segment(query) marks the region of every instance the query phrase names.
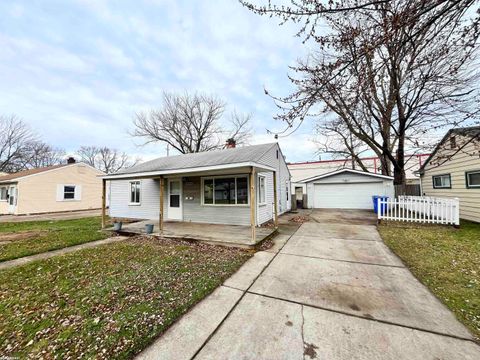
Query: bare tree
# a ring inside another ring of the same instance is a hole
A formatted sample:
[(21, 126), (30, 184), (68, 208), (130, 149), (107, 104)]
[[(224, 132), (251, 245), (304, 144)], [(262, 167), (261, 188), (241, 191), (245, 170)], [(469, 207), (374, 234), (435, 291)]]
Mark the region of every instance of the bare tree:
[(30, 141), (27, 145), (23, 155), (19, 162), (23, 164), (23, 168), (27, 169), (34, 168), (50, 166), (60, 164), (64, 161), (65, 157), (65, 151), (62, 149), (52, 147), (52, 146), (41, 141)]
[(144, 139), (145, 144), (155, 142), (164, 142), (181, 153), (192, 153), (212, 150), (221, 148), (227, 137), (232, 138), (239, 143), (245, 142), (249, 135), (248, 124), (251, 116), (243, 116), (234, 112), (230, 120), (231, 126), (225, 127), (221, 120), (225, 110), (225, 103), (215, 97), (202, 94), (178, 94), (164, 92), (163, 97), (163, 103), (159, 109), (137, 113), (134, 119), (134, 129), (131, 135)]
[(24, 158), (32, 141), (34, 141), (35, 137), (30, 128), (20, 119), (14, 115), (9, 116), (0, 116), (0, 171), (5, 172), (16, 172), (24, 169)]
[(138, 158), (133, 159), (124, 152), (121, 152), (117, 150), (106, 147), (88, 146), (83, 146), (77, 151), (77, 155), (82, 159), (80, 160), (106, 173), (114, 173), (122, 169), (132, 167), (139, 163), (142, 160)]
[(252, 116), (249, 114), (238, 113), (235, 109), (232, 114), (230, 119), (231, 129), (227, 130), (227, 138), (234, 140), (236, 144), (244, 144), (248, 143), (250, 136), (251, 138), (252, 129), (250, 125)]
[(364, 171), (369, 172), (368, 167), (362, 162), (361, 155), (369, 151), (369, 147), (357, 138), (352, 135), (341, 119), (336, 118), (333, 120), (320, 122), (316, 125), (315, 132), (319, 135), (317, 140), (315, 140), (318, 150), (318, 154), (326, 154), (330, 155), (335, 159), (349, 159), (350, 163), (345, 162), (344, 166), (350, 165), (352, 169), (359, 168)]
[[(472, 1), (392, 1), (362, 2), (346, 0), (332, 3), (330, 11), (318, 1), (300, 0), (288, 8), (270, 7), (253, 9), (262, 14), (274, 14), (286, 21), (303, 21), (301, 32), (318, 43), (317, 50), (306, 59), (300, 61), (294, 70), (299, 76), (290, 78), (297, 88), (291, 95), (276, 99), (281, 111), (277, 118), (286, 121), (290, 129), (308, 117), (315, 117), (323, 125), (328, 119), (327, 113), (332, 113), (341, 120), (348, 133), (368, 146), (381, 160), (383, 173), (389, 175), (392, 166), (396, 184), (405, 183), (405, 153), (407, 149), (421, 143), (426, 132), (450, 126), (457, 126), (463, 122), (473, 119), (478, 112), (478, 96), (474, 83), (479, 79), (474, 60), (478, 46), (478, 18), (469, 19), (468, 10), (476, 2)], [(331, 32), (316, 32), (316, 25), (320, 20), (330, 28)]]

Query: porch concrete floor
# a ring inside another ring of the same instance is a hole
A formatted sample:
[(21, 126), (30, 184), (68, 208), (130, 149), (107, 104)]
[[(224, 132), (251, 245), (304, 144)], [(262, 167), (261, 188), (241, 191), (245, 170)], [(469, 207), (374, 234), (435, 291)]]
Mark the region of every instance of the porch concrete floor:
[(145, 224), (154, 224), (154, 231), (152, 235), (161, 236), (168, 238), (176, 238), (191, 239), (205, 242), (215, 244), (243, 247), (252, 247), (271, 235), (275, 232), (274, 228), (261, 227), (256, 229), (256, 238), (253, 242), (251, 235), (251, 226), (246, 226), (184, 222), (165, 222), (163, 234), (159, 234), (159, 221), (146, 220), (122, 225), (122, 232), (141, 234), (145, 234)]

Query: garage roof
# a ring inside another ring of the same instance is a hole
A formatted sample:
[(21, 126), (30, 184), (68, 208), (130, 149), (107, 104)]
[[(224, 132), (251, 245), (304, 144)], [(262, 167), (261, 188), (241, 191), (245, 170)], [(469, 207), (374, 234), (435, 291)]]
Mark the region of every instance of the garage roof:
[(361, 175), (368, 176), (385, 179), (389, 180), (393, 180), (393, 177), (389, 176), (362, 171), (350, 169), (341, 169), (334, 171), (330, 172), (316, 176), (304, 179), (299, 182), (302, 183), (306, 183), (320, 179), (325, 178), (343, 173), (347, 173), (345, 172)]

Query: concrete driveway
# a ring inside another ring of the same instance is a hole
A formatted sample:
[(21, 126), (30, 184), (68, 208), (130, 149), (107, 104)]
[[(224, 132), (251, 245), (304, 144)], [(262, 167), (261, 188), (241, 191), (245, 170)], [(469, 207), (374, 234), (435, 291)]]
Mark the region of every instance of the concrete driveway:
[(421, 284), (413, 276), (383, 243), (372, 221), (374, 217), (367, 213), (313, 211), (310, 215), (312, 221), (302, 225), (292, 234), (288, 231), (278, 237), (273, 249), (258, 253), (209, 297), (194, 308), (139, 357), (148, 359), (358, 359), (480, 359), (480, 349), (466, 328), (456, 320), (452, 313)]

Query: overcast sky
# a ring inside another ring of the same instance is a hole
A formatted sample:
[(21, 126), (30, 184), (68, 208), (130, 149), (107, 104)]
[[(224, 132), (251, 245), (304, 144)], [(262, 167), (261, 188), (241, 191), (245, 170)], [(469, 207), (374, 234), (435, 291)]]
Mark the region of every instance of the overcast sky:
[[(229, 104), (229, 111), (235, 108), (240, 112), (253, 113), (255, 135), (250, 143), (274, 142), (273, 135), (267, 135), (266, 129), (281, 130), (284, 124), (273, 119), (276, 109), (271, 99), (264, 94), (264, 86), (274, 95), (287, 95), (292, 89), (286, 76), (288, 67), (307, 52), (300, 38), (294, 36), (297, 29), (293, 26), (278, 26), (278, 19), (257, 16), (241, 6), (236, 0), (208, 1), (164, 1), (160, 0), (130, 1), (32, 1), (0, 1), (0, 114), (16, 114), (28, 123), (46, 142), (71, 152), (82, 145), (104, 145), (120, 149), (147, 159), (165, 155), (165, 145), (141, 147), (128, 135), (134, 112), (159, 106), (162, 91), (200, 91), (216, 95)], [(314, 160), (315, 147), (312, 141), (312, 124), (306, 124), (293, 135), (279, 140), (288, 161)]]

